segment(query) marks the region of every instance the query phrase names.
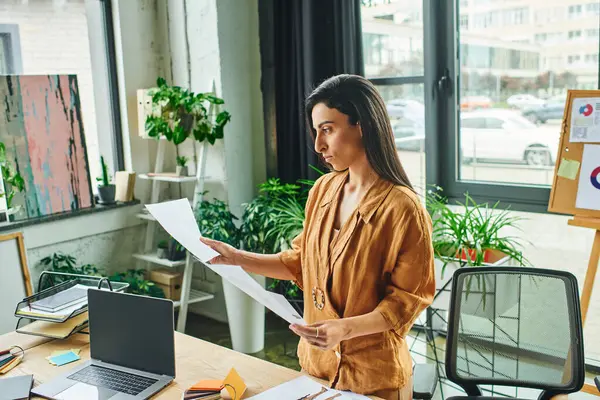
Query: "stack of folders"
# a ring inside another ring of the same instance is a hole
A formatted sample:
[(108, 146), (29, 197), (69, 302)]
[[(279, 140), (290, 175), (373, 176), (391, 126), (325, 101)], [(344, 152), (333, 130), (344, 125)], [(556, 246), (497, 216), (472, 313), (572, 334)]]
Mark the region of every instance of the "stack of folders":
[(219, 380), (203, 380), (198, 382), (185, 391), (183, 397), (184, 400), (200, 399), (203, 400), (214, 400), (221, 399), (221, 390), (224, 388), (223, 381)]

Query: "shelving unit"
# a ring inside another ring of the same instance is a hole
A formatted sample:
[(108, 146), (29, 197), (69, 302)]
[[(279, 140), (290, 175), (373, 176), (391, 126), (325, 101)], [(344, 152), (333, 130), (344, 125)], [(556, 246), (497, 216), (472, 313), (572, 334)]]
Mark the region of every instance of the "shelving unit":
[[(156, 230), (158, 225), (155, 219), (151, 214), (143, 212), (136, 214), (136, 217), (147, 222), (143, 247), (139, 253), (133, 254), (133, 258), (146, 263), (146, 270), (152, 265), (159, 265), (165, 267), (173, 268), (184, 266), (182, 287), (180, 300), (174, 302), (175, 307), (180, 308), (176, 327), (177, 331), (184, 333), (187, 319), (188, 305), (195, 303), (212, 299), (215, 295), (191, 288), (191, 283), (194, 265), (194, 258), (187, 252), (185, 260), (172, 261), (158, 257), (154, 252)], [(205, 141), (201, 147), (200, 153), (197, 158), (197, 170), (195, 176), (172, 176), (143, 174), (137, 175), (142, 179), (153, 181), (150, 197), (150, 204), (159, 202), (159, 192), (162, 184), (179, 183), (195, 183), (194, 195), (190, 202), (192, 206), (201, 201), (204, 190), (204, 184), (207, 179), (205, 174), (208, 145)], [(158, 143), (154, 174), (162, 174), (167, 141), (161, 139)]]

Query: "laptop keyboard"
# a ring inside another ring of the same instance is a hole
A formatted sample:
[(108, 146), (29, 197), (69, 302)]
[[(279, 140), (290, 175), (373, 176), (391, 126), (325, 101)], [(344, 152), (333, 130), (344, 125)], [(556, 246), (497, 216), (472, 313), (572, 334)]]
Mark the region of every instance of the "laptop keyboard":
[(68, 377), (70, 379), (96, 386), (105, 387), (120, 392), (132, 395), (136, 395), (154, 384), (157, 380), (140, 376), (102, 367), (92, 365), (83, 369)]

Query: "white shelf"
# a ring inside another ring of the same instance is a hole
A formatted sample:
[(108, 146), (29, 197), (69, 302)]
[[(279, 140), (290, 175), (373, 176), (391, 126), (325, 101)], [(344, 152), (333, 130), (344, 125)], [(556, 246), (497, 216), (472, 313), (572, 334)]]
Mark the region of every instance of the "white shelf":
[(140, 174), (139, 177), (140, 179), (149, 180), (169, 182), (183, 183), (184, 182), (196, 182), (198, 179), (194, 176), (150, 176), (147, 174)]
[(152, 221), (156, 221), (156, 219), (151, 215), (153, 214), (147, 213), (140, 213), (136, 214), (136, 217), (145, 220)]
[(158, 257), (154, 254), (134, 254), (133, 257), (137, 259), (168, 267), (174, 268), (180, 266), (185, 265), (186, 261), (185, 259), (177, 261), (171, 261), (167, 259), (163, 259)]
[[(195, 289), (190, 289), (188, 304), (191, 304), (203, 301), (209, 300), (214, 298), (213, 294), (206, 293), (202, 291)], [(176, 307), (180, 306), (180, 301), (176, 301), (175, 300), (174, 305)]]

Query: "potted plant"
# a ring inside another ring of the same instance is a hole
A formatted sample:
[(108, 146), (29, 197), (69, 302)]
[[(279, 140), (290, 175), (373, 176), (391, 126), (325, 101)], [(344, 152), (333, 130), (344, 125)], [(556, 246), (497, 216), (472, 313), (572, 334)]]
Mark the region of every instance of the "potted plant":
[[(437, 295), (432, 308), (447, 309), (450, 296), (450, 280), (455, 269), (464, 267), (494, 265), (528, 265), (529, 263), (522, 253), (522, 241), (506, 232), (506, 229), (520, 230), (518, 223), (522, 218), (512, 215), (510, 211), (498, 209), (499, 201), (490, 207), (487, 203), (477, 204), (467, 192), (464, 203), (457, 202), (461, 208), (449, 206), (446, 198), (440, 195), (441, 187), (427, 192), (426, 206), (432, 217), (433, 225), (432, 241), (436, 260), (436, 288), (444, 292)], [(490, 298), (513, 298), (513, 296), (495, 296), (499, 290), (517, 290), (516, 282), (507, 282), (513, 278), (504, 276), (502, 282), (480, 281), (472, 282), (468, 279), (467, 298), (463, 305), (463, 312), (471, 312), (475, 315), (488, 316), (493, 312), (501, 313), (511, 307), (510, 303), (498, 304), (493, 307), (485, 307)]]
[(115, 203), (115, 185), (110, 183), (110, 180), (107, 166), (104, 160), (103, 156), (101, 156), (101, 162), (102, 176), (96, 178), (99, 183), (97, 187), (98, 188), (99, 204), (111, 204)]
[(171, 261), (179, 261), (185, 259), (186, 255), (186, 249), (178, 242), (173, 238), (171, 238), (168, 243), (167, 255), (167, 259)]
[(25, 183), (23, 178), (15, 168), (9, 162), (6, 156), (6, 149), (4, 143), (0, 142), (0, 170), (1, 174), (0, 185), (0, 198), (5, 198), (6, 202), (7, 212), (9, 220), (13, 220), (15, 215), (19, 210), (21, 206), (14, 206), (13, 201), (14, 197), (17, 192), (23, 192), (25, 189)]
[(157, 138), (163, 137), (177, 145), (183, 143), (188, 137), (192, 137), (199, 142), (206, 140), (212, 145), (218, 139), (222, 139), (224, 135), (224, 128), (231, 118), (230, 114), (226, 111), (221, 111), (214, 115), (210, 114), (211, 106), (220, 106), (225, 102), (211, 93), (195, 93), (177, 86), (169, 86), (164, 78), (158, 77), (157, 82), (157, 88), (151, 89), (152, 104), (160, 112), (146, 117), (145, 128), (149, 136)]
[(177, 164), (176, 169), (176, 175), (181, 176), (187, 176), (188, 172), (186, 164), (187, 164), (188, 158), (184, 156), (177, 156), (176, 160)]
[(167, 241), (165, 240), (160, 240), (157, 246), (157, 257), (161, 259), (166, 259), (168, 254), (168, 248), (169, 246)]

